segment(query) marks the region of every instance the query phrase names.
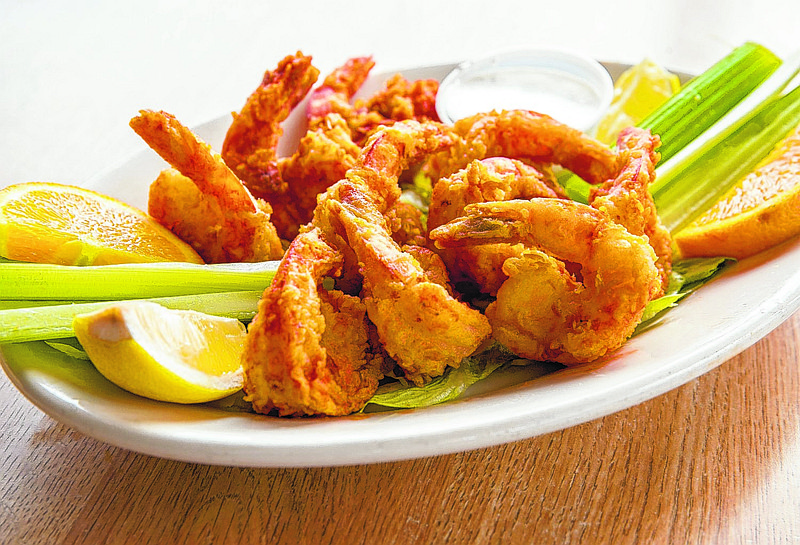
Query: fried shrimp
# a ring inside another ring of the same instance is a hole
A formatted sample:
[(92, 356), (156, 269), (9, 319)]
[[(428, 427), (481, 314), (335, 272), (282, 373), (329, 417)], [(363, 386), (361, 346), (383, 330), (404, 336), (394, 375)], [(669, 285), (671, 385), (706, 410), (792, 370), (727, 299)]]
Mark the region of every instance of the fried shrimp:
[[(433, 229), (460, 216), (468, 204), (483, 202), (547, 197), (554, 198), (565, 198), (563, 190), (556, 182), (538, 170), (519, 161), (506, 158), (496, 157), (471, 162), (466, 168), (446, 178), (439, 179), (434, 185), (430, 202), (427, 224), (429, 229)], [(524, 246), (520, 244), (494, 244), (440, 251), (454, 281), (476, 284), (482, 292), (494, 295), (507, 277), (502, 271), (502, 264), (507, 258), (520, 255)]]
[(439, 83), (435, 80), (422, 80), (408, 81), (400, 74), (396, 74), (387, 81), (383, 88), (370, 97), (353, 101), (353, 98), (366, 80), (375, 63), (371, 57), (357, 57), (349, 59), (344, 65), (337, 68), (328, 75), (320, 86), (313, 90), (307, 104), (307, 116), (309, 127), (314, 127), (329, 114), (334, 113), (341, 115), (347, 122), (354, 142), (359, 145), (363, 144), (373, 131), (379, 127), (393, 124), (398, 121), (415, 120), (420, 122), (439, 121), (435, 108), (435, 101)]
[(283, 216), (284, 220), (276, 226), (282, 238), (290, 240), (299, 232), (300, 226), (309, 222), (312, 218), (318, 195), (345, 176), (346, 172), (355, 165), (361, 150), (350, 138), (350, 133), (345, 121), (339, 114), (330, 113), (315, 128), (311, 129), (302, 137), (294, 154), (278, 160), (281, 177), (286, 185), (286, 192), (281, 205), (285, 211)]
[(254, 198), (218, 155), (169, 113), (144, 110), (130, 121), (131, 127), (163, 158), (176, 169), (163, 172), (150, 188), (148, 210), (151, 215), (187, 242), (209, 263), (245, 261), (260, 261), (280, 258), (283, 252), (281, 244), (271, 220), (272, 209), (269, 204)]
[(259, 87), (250, 95), (239, 113), (234, 113), (232, 122), (226, 134), (222, 149), (222, 158), (255, 196), (269, 203), (274, 210), (272, 221), (281, 237), (289, 238), (297, 233), (296, 226), (303, 223), (302, 213), (295, 206), (294, 195), (290, 193), (278, 163), (277, 146), (283, 132), (281, 124), (295, 107), (307, 94), (319, 75), (319, 71), (311, 65), (311, 57), (299, 53), (283, 58), (274, 71), (266, 71)]
[[(357, 257), (364, 280), (363, 286), (364, 300), (370, 320), (375, 324), (383, 347), (404, 371), (407, 378), (418, 385), (442, 374), (447, 366), (458, 367), (462, 359), (475, 351), (491, 332), (488, 322), (481, 313), (453, 297), (446, 282), (445, 267), (432, 251), (425, 253), (421, 263), (412, 253), (403, 251), (392, 238), (383, 215), (375, 205), (364, 187), (349, 181), (337, 182), (337, 199), (329, 199), (320, 204), (329, 209), (330, 218), (344, 230), (348, 242)], [(428, 272), (422, 265), (427, 262)]]
[(457, 121), (453, 128), (460, 137), (459, 144), (431, 158), (425, 170), (434, 179), (450, 175), (465, 167), (473, 160), (496, 156), (518, 159), (531, 164), (558, 164), (568, 169), (591, 184), (601, 183), (615, 176), (617, 169), (616, 154), (606, 146), (578, 130), (563, 124), (544, 114), (523, 110), (511, 110), (502, 112), (482, 113)]
[[(222, 156), (231, 169), (237, 172), (261, 167), (273, 169), (277, 154), (277, 147), (282, 131), (281, 124), (296, 106), (308, 93), (319, 75), (319, 71), (311, 65), (311, 57), (298, 52), (284, 58), (274, 71), (266, 71), (258, 88), (250, 95), (239, 113), (234, 113), (232, 122), (226, 134), (222, 149)], [(261, 152), (256, 161), (254, 159), (255, 152)]]
[(401, 195), (399, 180), (402, 173), (439, 151), (453, 146), (457, 141), (451, 130), (442, 124), (430, 122), (422, 123), (412, 120), (406, 120), (382, 128), (374, 133), (365, 144), (357, 162), (347, 173), (346, 178), (369, 188), (379, 209), (384, 213)]
[(321, 85), (312, 91), (307, 104), (306, 113), (309, 127), (313, 128), (319, 125), (328, 115), (335, 114), (340, 115), (346, 122), (351, 140), (358, 146), (362, 145), (370, 132), (378, 126), (390, 124), (394, 121), (385, 117), (362, 102), (354, 104), (352, 99), (366, 80), (375, 64), (371, 56), (350, 58), (343, 65), (335, 69), (326, 77)]
[(408, 81), (400, 74), (396, 74), (386, 82), (384, 87), (369, 98), (356, 100), (353, 107), (353, 112), (348, 121), (352, 132), (354, 141), (362, 145), (374, 131), (383, 126), (390, 126), (399, 121), (413, 120), (423, 123), (431, 121), (439, 122), (435, 107), (435, 100), (438, 89), (438, 80), (422, 80)]
[(409, 81), (400, 74), (395, 74), (386, 83), (385, 88), (365, 101), (367, 109), (376, 111), (385, 117), (397, 121), (412, 119), (419, 121), (440, 121), (435, 106), (439, 85), (437, 80), (432, 79)]
[[(473, 352), (490, 331), (486, 317), (455, 299), (446, 286), (446, 271), (439, 257), (424, 248), (405, 253), (392, 238), (384, 213), (396, 205), (400, 191), (396, 184), (402, 171), (418, 159), (451, 143), (446, 131), (412, 122), (386, 129), (388, 135), (376, 134), (346, 177), (327, 189), (318, 200), (313, 219), (290, 244), (271, 285), (264, 293), (250, 329), (244, 359), (245, 391), (258, 412), (276, 410), (282, 414), (348, 414), (363, 406), (375, 390), (385, 362), (384, 353), (393, 357), (412, 381), (420, 382), (442, 373), (447, 365), (457, 366), (464, 357)], [(323, 276), (346, 276), (360, 273), (366, 276), (349, 295), (337, 290), (326, 291), (320, 288)], [(364, 298), (354, 295), (361, 290)]]
[(502, 266), (508, 278), (498, 290), (497, 298), (486, 310), (494, 338), (522, 357), (537, 360), (555, 361), (568, 365), (593, 361), (619, 348), (632, 334), (648, 302), (660, 292), (661, 282), (654, 251), (644, 236), (633, 235), (602, 212), (586, 205), (560, 199), (539, 199), (473, 204), (466, 207), (464, 216), (434, 230), (430, 234), (439, 246), (447, 247), (503, 242), (524, 244), (526, 249), (521, 256), (508, 259)]
[(330, 114), (335, 113), (340, 115), (349, 122), (356, 114), (355, 109), (350, 101), (366, 80), (375, 63), (371, 56), (352, 58), (326, 76), (322, 84), (311, 92), (306, 108), (306, 114), (309, 127), (314, 127)]
[(648, 190), (648, 185), (655, 179), (655, 166), (659, 159), (659, 155), (655, 150), (661, 141), (657, 135), (651, 135), (649, 131), (631, 127), (623, 130), (620, 134), (617, 142), (619, 174), (601, 185), (592, 189), (589, 201), (592, 207), (602, 211), (633, 234), (647, 236), (658, 257), (657, 266), (661, 272), (662, 286), (666, 290), (671, 270), (672, 250), (672, 241), (670, 233), (662, 224), (652, 197)]
[(361, 299), (335, 291), (325, 291), (321, 286), (324, 276), (335, 273), (341, 263), (341, 256), (321, 239), (318, 229), (311, 229), (295, 238), (283, 259), (272, 282), (260, 300), (257, 315), (249, 326), (242, 361), (245, 376), (244, 391), (257, 412), (266, 413), (275, 410), (281, 415), (323, 414), (328, 415), (345, 415), (359, 410), (374, 393), (382, 376), (382, 359), (370, 344), (370, 325), (366, 319), (366, 309)]
[(485, 159), (472, 161), (467, 167), (445, 179), (439, 179), (433, 187), (430, 201), (428, 223), (430, 227), (434, 228), (460, 216), (466, 206), (473, 203), (517, 199), (527, 199), (541, 197), (562, 198), (566, 196), (562, 188), (554, 181), (540, 171), (517, 160), (501, 157), (492, 157)]
[(391, 229), (401, 243), (412, 241), (417, 224), (408, 227), (408, 231), (397, 224), (398, 214), (408, 213), (400, 203), (401, 190), (398, 182), (404, 171), (421, 162), (433, 153), (453, 144), (452, 134), (444, 125), (437, 123), (424, 123), (408, 120), (384, 127), (374, 133), (363, 148), (354, 166), (348, 170), (344, 179), (348, 184), (338, 182), (318, 197), (312, 224), (320, 228), (325, 234), (326, 239), (345, 255), (344, 273), (336, 285), (348, 293), (357, 293), (361, 283), (357, 260), (342, 231), (330, 217), (331, 208), (323, 205), (326, 200), (341, 200), (340, 190), (351, 185), (360, 187), (380, 213), (388, 215), (391, 222)]
[[(282, 238), (291, 239), (299, 232), (300, 226), (310, 221), (316, 202), (316, 196), (344, 177), (346, 172), (356, 165), (367, 133), (379, 126), (390, 125), (399, 119), (413, 118), (418, 112), (420, 117), (428, 119), (430, 104), (430, 87), (425, 81), (409, 82), (398, 76), (391, 79), (389, 87), (360, 105), (354, 105), (349, 102), (365, 81), (375, 63), (371, 57), (354, 57), (329, 74), (320, 86), (310, 93), (306, 111), (309, 129), (300, 142), (297, 150), (291, 157), (278, 159), (278, 168), (286, 197), (282, 199), (281, 210), (289, 209), (276, 218), (276, 226)], [(377, 110), (394, 98), (401, 103), (406, 104), (400, 96), (406, 97), (410, 110), (407, 116), (399, 113), (400, 106), (396, 106), (395, 118), (385, 116)], [(403, 240), (417, 235), (417, 221), (407, 231), (395, 221), (399, 239)], [(411, 211), (401, 205), (395, 214), (412, 220)], [(285, 217), (293, 221), (279, 221)]]

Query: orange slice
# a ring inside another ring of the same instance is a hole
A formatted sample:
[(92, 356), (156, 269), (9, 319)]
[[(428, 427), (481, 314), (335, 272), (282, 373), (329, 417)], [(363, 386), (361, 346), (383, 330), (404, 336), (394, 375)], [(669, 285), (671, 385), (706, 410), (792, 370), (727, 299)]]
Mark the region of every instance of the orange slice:
[(754, 170), (735, 185), (713, 206), (704, 214), (674, 236), (674, 240), (682, 257), (726, 256), (742, 259), (777, 245), (800, 234), (800, 126), (779, 143), (776, 147)]
[(202, 259), (190, 246), (145, 213), (118, 200), (84, 188), (51, 183), (32, 182), (13, 185), (0, 190), (0, 256), (11, 260), (68, 265), (97, 265), (138, 262), (176, 261), (202, 263)]

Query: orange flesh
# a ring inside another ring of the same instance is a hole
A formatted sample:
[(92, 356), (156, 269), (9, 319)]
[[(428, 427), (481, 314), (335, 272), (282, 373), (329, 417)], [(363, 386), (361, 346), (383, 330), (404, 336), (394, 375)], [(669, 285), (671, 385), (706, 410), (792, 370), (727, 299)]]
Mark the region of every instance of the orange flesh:
[(790, 191), (797, 186), (800, 181), (800, 146), (788, 150), (778, 159), (766, 164), (752, 172), (733, 188), (730, 193), (694, 222), (693, 227), (707, 224), (736, 215), (764, 204), (768, 200), (782, 193)]
[(18, 260), (64, 264), (103, 264), (142, 261), (177, 261), (202, 262), (193, 250), (143, 212), (107, 197), (86, 190), (53, 184), (34, 184), (13, 186), (0, 194), (0, 249), (5, 257)]
[(727, 256), (742, 259), (775, 246), (800, 234), (800, 135), (800, 126), (788, 136), (749, 174), (733, 187), (710, 209), (686, 228), (675, 235), (673, 239), (682, 257), (686, 258), (695, 257)]

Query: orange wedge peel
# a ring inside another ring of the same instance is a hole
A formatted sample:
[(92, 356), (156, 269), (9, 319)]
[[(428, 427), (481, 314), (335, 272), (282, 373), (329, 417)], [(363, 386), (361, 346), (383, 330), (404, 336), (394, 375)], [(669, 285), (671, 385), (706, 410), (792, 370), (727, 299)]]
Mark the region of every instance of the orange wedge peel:
[(725, 193), (711, 208), (674, 236), (674, 242), (682, 258), (721, 256), (743, 259), (778, 245), (800, 234), (800, 127), (797, 127), (775, 147), (773, 151), (752, 171)]

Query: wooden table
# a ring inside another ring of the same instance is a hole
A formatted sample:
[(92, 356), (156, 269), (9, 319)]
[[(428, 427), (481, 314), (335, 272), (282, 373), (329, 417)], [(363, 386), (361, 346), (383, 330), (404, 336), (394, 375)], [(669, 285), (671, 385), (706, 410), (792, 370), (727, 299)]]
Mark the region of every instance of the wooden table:
[[(799, 315), (794, 316), (757, 344), (707, 374), (675, 390), (621, 412), (565, 430), (506, 445), (438, 457), (362, 466), (304, 469), (246, 469), (189, 464), (145, 456), (104, 444), (65, 427), (37, 410), (0, 374), (0, 544), (74, 543), (538, 543), (800, 543), (800, 416)], [(461, 22), (449, 23), (452, 3), (409, 2), (379, 4), (355, 0), (344, 11), (338, 3), (312, 1), (277, 7), (274, 3), (248, 2), (232, 7), (210, 2), (144, 0), (128, 5), (75, 0), (68, 6), (52, 1), (0, 3), (0, 185), (36, 180), (83, 184), (144, 146), (125, 124), (138, 108), (164, 108), (191, 126), (239, 107), (264, 70), (297, 48), (314, 54), (324, 72), (348, 56), (373, 53), (383, 69), (447, 62), (513, 46), (544, 43), (588, 51), (603, 59), (634, 62), (646, 55), (687, 72), (702, 69), (745, 40), (760, 41), (783, 56), (796, 49), (800, 4), (792, 0), (712, 2), (604, 5), (589, 0), (546, 7), (504, 0), (492, 4), (471, 0), (460, 2)]]

